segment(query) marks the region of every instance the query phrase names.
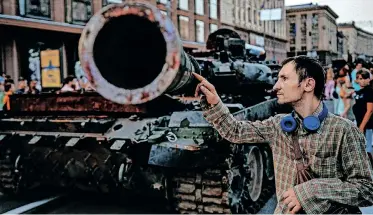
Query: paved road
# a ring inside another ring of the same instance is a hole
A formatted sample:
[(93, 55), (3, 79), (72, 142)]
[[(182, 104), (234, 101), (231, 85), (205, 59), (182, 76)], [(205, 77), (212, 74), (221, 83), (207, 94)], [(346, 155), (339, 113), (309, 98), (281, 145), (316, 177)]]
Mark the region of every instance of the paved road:
[[(122, 197), (114, 198), (104, 195), (92, 194), (88, 195), (79, 193), (78, 194), (72, 195), (57, 202), (53, 205), (38, 209), (36, 213), (61, 214), (71, 213), (80, 214), (100, 213), (113, 214), (130, 213), (134, 214), (141, 213), (148, 213), (167, 214), (168, 212), (165, 206), (164, 202), (146, 199), (127, 199)], [(1, 213), (22, 205), (31, 200), (16, 201), (7, 199), (7, 198), (0, 195), (0, 200), (3, 204), (0, 208)], [(269, 200), (263, 208), (258, 214), (273, 214), (277, 203), (275, 195)], [(373, 207), (369, 207), (367, 208), (361, 208), (363, 214), (373, 214)], [(146, 206), (143, 204), (147, 202)]]
[[(274, 195), (266, 204), (260, 212), (259, 210), (259, 214), (273, 214), (277, 203), (277, 199)], [(360, 208), (364, 215), (365, 214), (373, 214), (373, 206), (371, 207)]]

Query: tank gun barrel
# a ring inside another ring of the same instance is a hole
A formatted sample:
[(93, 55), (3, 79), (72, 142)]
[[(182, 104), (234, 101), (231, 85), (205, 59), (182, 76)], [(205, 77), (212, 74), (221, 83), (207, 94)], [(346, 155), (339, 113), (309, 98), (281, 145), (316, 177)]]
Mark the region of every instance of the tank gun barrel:
[(184, 52), (181, 40), (177, 31), (170, 18), (163, 15), (159, 9), (152, 5), (144, 2), (129, 1), (124, 3), (109, 5), (103, 8), (91, 18), (83, 30), (79, 43), (79, 58), (88, 79), (100, 94), (107, 99), (120, 104), (141, 104), (152, 100), (165, 93), (170, 93), (187, 88), (194, 80), (192, 72), (200, 73), (198, 63)]

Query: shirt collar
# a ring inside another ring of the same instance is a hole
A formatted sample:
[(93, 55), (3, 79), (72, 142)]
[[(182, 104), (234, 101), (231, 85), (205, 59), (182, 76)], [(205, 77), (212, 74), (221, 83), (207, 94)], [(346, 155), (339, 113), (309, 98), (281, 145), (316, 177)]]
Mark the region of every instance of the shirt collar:
[[(298, 113), (294, 111), (294, 117), (297, 122), (299, 126), (298, 127), (298, 134), (301, 135), (305, 135), (309, 133), (303, 126), (303, 119)], [(316, 109), (312, 114), (314, 116), (318, 117), (321, 112), (322, 112), (324, 104), (322, 103), (324, 102), (320, 102), (320, 103)], [(318, 129), (317, 132), (319, 134), (321, 133), (321, 129)]]

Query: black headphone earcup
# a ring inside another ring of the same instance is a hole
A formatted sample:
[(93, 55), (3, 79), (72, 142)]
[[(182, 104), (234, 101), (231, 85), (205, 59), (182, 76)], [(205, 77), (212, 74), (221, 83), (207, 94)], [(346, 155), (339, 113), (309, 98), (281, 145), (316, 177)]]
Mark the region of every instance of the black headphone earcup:
[(286, 116), (281, 120), (281, 124), (280, 124), (283, 131), (289, 133), (295, 131), (296, 127), (297, 127), (297, 123), (293, 116), (289, 115), (290, 116)]

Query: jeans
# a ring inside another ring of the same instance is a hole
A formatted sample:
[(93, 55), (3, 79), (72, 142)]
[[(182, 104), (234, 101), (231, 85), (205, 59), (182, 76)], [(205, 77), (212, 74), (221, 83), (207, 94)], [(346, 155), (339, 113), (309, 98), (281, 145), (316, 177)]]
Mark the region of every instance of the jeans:
[(366, 141), (366, 152), (372, 153), (372, 141), (373, 129), (366, 129), (365, 135), (367, 143)]

